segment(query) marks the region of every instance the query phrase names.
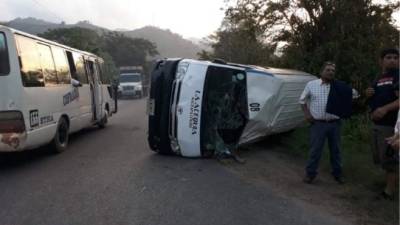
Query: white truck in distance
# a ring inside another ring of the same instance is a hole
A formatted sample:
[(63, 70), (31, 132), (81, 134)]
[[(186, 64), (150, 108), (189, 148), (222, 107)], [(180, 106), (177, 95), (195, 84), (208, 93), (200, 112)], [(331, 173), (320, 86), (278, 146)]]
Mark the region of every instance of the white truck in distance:
[(120, 67), (120, 73), (119, 82), (118, 93), (119, 97), (131, 97), (142, 98), (143, 94), (143, 82), (142, 84), (143, 78), (142, 76), (143, 72), (143, 68), (140, 66), (123, 66), (125, 67)]
[(136, 97), (141, 98), (143, 95), (143, 89), (142, 84), (141, 75), (137, 73), (128, 73), (126, 74), (121, 74), (119, 78), (119, 88), (118, 92), (120, 97)]

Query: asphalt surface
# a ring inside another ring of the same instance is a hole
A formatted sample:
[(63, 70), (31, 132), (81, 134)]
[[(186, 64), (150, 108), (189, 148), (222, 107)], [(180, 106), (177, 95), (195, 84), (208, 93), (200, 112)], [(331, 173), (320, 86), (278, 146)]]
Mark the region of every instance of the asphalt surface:
[(283, 196), (278, 196), (267, 187), (254, 184), (240, 178), (223, 165), (211, 159), (189, 159), (158, 155), (149, 150), (146, 139), (147, 122), (145, 112), (145, 100), (125, 100), (120, 102), (119, 113), (113, 116), (105, 129), (91, 128), (72, 135), (69, 148), (66, 152), (56, 155), (48, 154), (44, 148), (26, 152), (0, 155), (0, 225), (65, 225), (116, 224), (151, 225), (155, 224), (164, 225), (208, 224), (223, 225), (256, 225), (261, 224), (282, 225), (293, 224), (328, 225), (347, 224), (333, 215), (318, 211)]

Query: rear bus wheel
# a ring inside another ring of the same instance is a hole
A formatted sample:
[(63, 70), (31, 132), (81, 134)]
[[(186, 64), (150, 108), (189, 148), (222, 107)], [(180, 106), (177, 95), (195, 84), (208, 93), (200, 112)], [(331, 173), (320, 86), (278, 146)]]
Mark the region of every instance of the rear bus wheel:
[(106, 109), (103, 117), (99, 123), (98, 124), (99, 128), (101, 128), (101, 129), (105, 128), (108, 122), (108, 117), (109, 113), (108, 109)]
[(69, 137), (69, 125), (67, 121), (64, 117), (61, 117), (58, 123), (57, 130), (54, 138), (51, 144), (51, 150), (56, 153), (60, 153), (66, 150), (68, 145)]

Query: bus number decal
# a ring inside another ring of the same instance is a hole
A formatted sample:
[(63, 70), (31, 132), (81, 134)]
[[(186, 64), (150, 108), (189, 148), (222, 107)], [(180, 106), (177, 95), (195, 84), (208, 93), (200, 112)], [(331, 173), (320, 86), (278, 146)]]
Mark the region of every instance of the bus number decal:
[(54, 119), (52, 115), (48, 116), (45, 116), (40, 118), (40, 124), (42, 125), (50, 123), (54, 121)]
[(35, 128), (35, 127), (39, 126), (39, 111), (37, 110), (30, 110), (30, 124), (31, 128)]

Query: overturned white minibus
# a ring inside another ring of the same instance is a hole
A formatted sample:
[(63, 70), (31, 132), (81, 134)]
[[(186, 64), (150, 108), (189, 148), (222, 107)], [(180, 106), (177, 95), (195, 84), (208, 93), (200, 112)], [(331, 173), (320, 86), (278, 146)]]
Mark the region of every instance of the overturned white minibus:
[[(213, 149), (208, 147), (210, 142), (213, 142), (213, 130), (217, 130), (225, 142), (236, 142), (240, 144), (248, 143), (269, 135), (288, 131), (295, 128), (304, 122), (304, 118), (298, 100), (307, 82), (317, 78), (305, 72), (285, 69), (269, 68), (225, 63), (221, 61), (211, 62), (186, 59), (166, 59), (158, 62), (152, 73), (150, 95), (148, 102), (149, 125), (148, 130), (148, 141), (152, 150), (165, 154), (175, 154), (187, 157), (207, 157), (213, 155)], [(217, 127), (225, 118), (237, 118), (243, 122), (233, 129), (221, 129)], [(218, 112), (225, 111), (223, 116)]]
[(0, 25), (0, 152), (20, 151), (30, 149), (50, 143), (53, 145), (52, 149), (56, 152), (63, 152), (67, 147), (69, 134), (83, 128), (97, 124), (101, 127), (105, 126), (109, 117), (114, 112), (116, 103), (111, 97), (112, 88), (102, 82), (103, 60), (94, 54), (82, 51), (13, 29)]

